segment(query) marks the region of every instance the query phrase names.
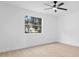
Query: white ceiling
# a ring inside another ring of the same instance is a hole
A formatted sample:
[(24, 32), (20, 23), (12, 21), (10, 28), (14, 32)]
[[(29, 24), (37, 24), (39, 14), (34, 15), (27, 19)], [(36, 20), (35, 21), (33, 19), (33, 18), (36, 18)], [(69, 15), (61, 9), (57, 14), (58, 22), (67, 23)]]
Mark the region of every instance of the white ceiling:
[[(52, 9), (48, 10), (44, 10), (45, 8), (49, 8), (43, 4), (46, 3), (52, 5), (53, 4), (52, 1), (6, 1), (5, 3), (11, 4), (16, 6), (30, 10), (43, 13), (45, 14), (54, 15), (61, 15), (66, 14), (71, 12), (75, 12), (79, 11), (79, 1), (63, 1), (64, 3), (65, 4), (61, 7), (66, 8), (68, 9), (68, 11), (60, 10), (59, 9), (57, 13), (55, 13)], [(58, 3), (59, 4), (61, 1), (58, 2)]]

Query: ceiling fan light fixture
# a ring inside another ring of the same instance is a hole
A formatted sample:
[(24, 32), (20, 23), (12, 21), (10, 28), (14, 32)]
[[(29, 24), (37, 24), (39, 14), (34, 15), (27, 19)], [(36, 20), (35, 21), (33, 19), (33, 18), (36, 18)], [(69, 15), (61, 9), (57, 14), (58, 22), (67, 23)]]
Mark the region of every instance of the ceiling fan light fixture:
[(53, 8), (53, 10), (57, 10), (57, 8)]
[(53, 11), (57, 12), (57, 8), (55, 7), (54, 6)]

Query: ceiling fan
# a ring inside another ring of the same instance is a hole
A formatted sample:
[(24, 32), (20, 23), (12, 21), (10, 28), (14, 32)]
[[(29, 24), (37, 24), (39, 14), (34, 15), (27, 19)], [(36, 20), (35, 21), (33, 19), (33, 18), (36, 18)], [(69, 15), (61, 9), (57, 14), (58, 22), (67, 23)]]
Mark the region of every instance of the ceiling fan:
[(53, 9), (56, 13), (58, 9), (67, 11), (67, 9), (59, 7), (65, 4), (62, 2), (61, 3), (57, 5), (58, 1), (53, 1), (54, 5), (50, 5), (45, 3), (44, 5), (51, 7), (49, 8), (43, 9), (46, 10)]

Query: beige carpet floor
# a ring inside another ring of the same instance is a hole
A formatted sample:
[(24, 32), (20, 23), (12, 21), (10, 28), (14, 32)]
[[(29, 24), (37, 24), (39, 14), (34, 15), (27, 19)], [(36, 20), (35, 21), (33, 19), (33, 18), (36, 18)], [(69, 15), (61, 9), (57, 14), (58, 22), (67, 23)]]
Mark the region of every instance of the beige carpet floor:
[(9, 57), (79, 57), (79, 48), (77, 47), (72, 46), (60, 43), (51, 43), (53, 44), (43, 45), (30, 48), (21, 49), (13, 51), (6, 52), (2, 53), (0, 53), (0, 56)]

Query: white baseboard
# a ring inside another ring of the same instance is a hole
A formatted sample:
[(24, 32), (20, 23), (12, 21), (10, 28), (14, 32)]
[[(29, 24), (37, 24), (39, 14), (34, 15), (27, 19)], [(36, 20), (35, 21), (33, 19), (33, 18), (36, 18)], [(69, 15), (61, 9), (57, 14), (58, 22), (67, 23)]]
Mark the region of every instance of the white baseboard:
[(28, 48), (26, 49), (39, 46), (50, 44), (56, 43), (58, 42), (54, 41), (52, 42), (46, 42), (38, 44), (37, 44), (30, 46), (26, 47), (22, 47), (14, 49), (6, 50), (0, 51), (0, 53), (3, 53), (13, 51), (23, 49)]
[(70, 42), (63, 41), (59, 41), (59, 43), (61, 43), (73, 46), (78, 47), (79, 47), (79, 44)]

